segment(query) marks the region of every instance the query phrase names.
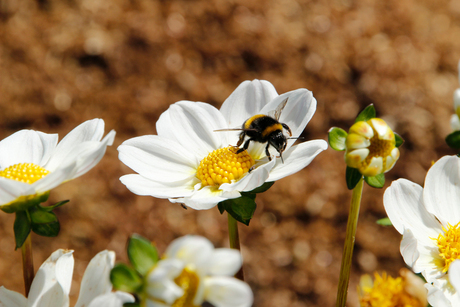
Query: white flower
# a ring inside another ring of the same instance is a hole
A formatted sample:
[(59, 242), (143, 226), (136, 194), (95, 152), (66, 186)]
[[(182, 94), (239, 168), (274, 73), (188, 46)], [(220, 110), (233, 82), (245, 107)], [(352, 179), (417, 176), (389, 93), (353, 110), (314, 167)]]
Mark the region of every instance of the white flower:
[[(42, 265), (39, 269), (32, 283), (28, 298), (25, 298), (22, 294), (0, 287), (0, 307), (65, 307), (69, 306), (69, 296), (74, 266), (73, 251), (60, 249), (53, 253)], [(79, 297), (75, 307), (122, 307), (125, 302), (134, 302), (134, 297), (127, 293), (118, 291), (111, 293), (112, 285), (109, 278), (110, 272), (113, 267), (115, 259), (115, 252), (105, 250), (97, 254), (90, 262), (83, 276)]]
[(107, 146), (112, 144), (115, 136), (115, 131), (111, 131), (102, 139), (104, 132), (104, 121), (100, 119), (94, 119), (85, 122), (74, 129), (58, 143), (58, 135), (31, 130), (21, 130), (0, 141), (0, 207), (6, 211), (12, 205), (30, 200), (49, 191), (64, 182), (83, 175), (98, 163), (103, 156)]
[(165, 307), (173, 305), (179, 307), (188, 307), (199, 306), (206, 301), (217, 307), (241, 307), (252, 306), (253, 296), (251, 289), (247, 284), (233, 277), (241, 267), (242, 261), (240, 253), (236, 250), (225, 248), (215, 249), (211, 242), (204, 237), (196, 236), (184, 236), (172, 242), (166, 251), (165, 255), (147, 276), (146, 298), (143, 306), (154, 307)]
[[(247, 153), (243, 152), (236, 157), (233, 146), (237, 144), (240, 131), (214, 131), (219, 129), (240, 128), (245, 121), (252, 116), (259, 114), (267, 114), (278, 107), (282, 101), (288, 98), (288, 102), (281, 114), (279, 121), (288, 125), (292, 131), (292, 135), (296, 137), (300, 135), (316, 110), (316, 101), (311, 92), (305, 89), (301, 89), (278, 95), (273, 85), (266, 81), (253, 80), (244, 82), (228, 97), (219, 110), (206, 103), (186, 101), (180, 101), (172, 105), (160, 117), (156, 124), (158, 135), (148, 135), (127, 140), (118, 148), (121, 161), (138, 173), (123, 176), (119, 179), (134, 193), (140, 195), (148, 195), (160, 198), (167, 198), (172, 202), (184, 203), (193, 209), (210, 209), (223, 200), (241, 197), (241, 191), (251, 191), (266, 182), (272, 182), (297, 172), (309, 164), (319, 153), (327, 148), (327, 143), (323, 140), (315, 140), (292, 146), (295, 140), (288, 140), (286, 148), (283, 153), (284, 163), (278, 158), (269, 161), (265, 154), (266, 144), (251, 142)], [(208, 172), (205, 158), (221, 160), (224, 153), (229, 155), (223, 163), (222, 173), (226, 167), (229, 174), (207, 185), (206, 181), (198, 178), (196, 173)], [(230, 165), (232, 158), (237, 166), (232, 170)], [(205, 165), (200, 168), (200, 161)]]
[(434, 306), (460, 306), (460, 297), (449, 281), (451, 263), (460, 257), (459, 249), (460, 245), (460, 159), (455, 156), (446, 156), (437, 161), (429, 170), (425, 180), (425, 188), (403, 178), (393, 182), (391, 186), (385, 191), (384, 204), (387, 214), (397, 231), (403, 234), (400, 250), (405, 262), (417, 273), (421, 273), (427, 281), (426, 287), (429, 291), (427, 300)]

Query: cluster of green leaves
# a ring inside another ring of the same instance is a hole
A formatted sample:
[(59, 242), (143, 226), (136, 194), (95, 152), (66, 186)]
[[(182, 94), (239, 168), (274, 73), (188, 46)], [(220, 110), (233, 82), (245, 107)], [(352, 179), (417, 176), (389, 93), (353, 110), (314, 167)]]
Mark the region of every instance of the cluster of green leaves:
[[(348, 135), (346, 131), (338, 127), (334, 127), (329, 130), (328, 136), (328, 140), (329, 144), (334, 150), (338, 151), (342, 151), (346, 150), (346, 139)], [(347, 165), (346, 174), (346, 181), (348, 189), (352, 190), (358, 183), (363, 177), (363, 176), (358, 169), (349, 167)], [(385, 181), (385, 176), (383, 173), (372, 177), (364, 176), (365, 182), (370, 186), (376, 188), (383, 188)], [(355, 121), (355, 122), (366, 121), (376, 117), (376, 110), (372, 104), (367, 107), (361, 112), (360, 112)], [(402, 145), (404, 141), (401, 136), (395, 133), (395, 138), (396, 148)]]
[(460, 149), (460, 131), (455, 131), (453, 132), (447, 136), (445, 140), (448, 146), (454, 149)]
[(255, 199), (257, 193), (261, 193), (267, 191), (275, 182), (265, 182), (264, 184), (257, 188), (249, 192), (241, 192), (241, 197), (233, 199), (228, 199), (219, 203), (218, 204), (218, 208), (221, 214), (222, 214), (226, 211), (236, 220), (248, 226), (250, 222), (256, 209), (256, 204)]
[(21, 247), (24, 243), (31, 231), (41, 236), (50, 237), (56, 237), (60, 230), (60, 224), (54, 212), (52, 212), (55, 208), (59, 207), (70, 201), (68, 200), (61, 201), (51, 206), (41, 206), (41, 202), (48, 200), (49, 193), (46, 193), (41, 196), (30, 201), (30, 203), (26, 209), (15, 211), (16, 215), (14, 226), (16, 249)]
[[(160, 258), (157, 249), (151, 242), (139, 235), (133, 233), (128, 242), (127, 252), (131, 266), (121, 263), (115, 265), (110, 274), (110, 279), (113, 285), (114, 289), (134, 294), (138, 297), (142, 297), (145, 292), (145, 278), (152, 268), (156, 265)], [(138, 300), (134, 303), (123, 304), (126, 306), (136, 307), (140, 306)]]

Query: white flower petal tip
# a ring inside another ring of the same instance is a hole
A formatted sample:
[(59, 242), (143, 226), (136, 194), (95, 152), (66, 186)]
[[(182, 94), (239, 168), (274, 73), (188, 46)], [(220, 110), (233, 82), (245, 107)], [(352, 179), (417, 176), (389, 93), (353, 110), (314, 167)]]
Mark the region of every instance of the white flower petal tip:
[(373, 118), (369, 120), (371, 122), (372, 126), (377, 132), (378, 135), (380, 139), (387, 139), (388, 135), (388, 131), (391, 130), (384, 120), (383, 120), (379, 118)]
[(0, 290), (0, 306), (5, 307), (22, 307), (27, 306), (27, 299), (21, 294), (7, 289), (1, 285)]
[(373, 157), (368, 165), (368, 166), (360, 170), (361, 172), (364, 176), (373, 177), (383, 172), (383, 158), (381, 157)]
[(367, 138), (361, 135), (357, 134), (349, 134), (349, 135), (346, 139), (346, 147), (350, 149), (356, 149), (365, 148), (369, 146), (370, 146), (370, 140)]
[(201, 306), (205, 300), (216, 306), (242, 307), (252, 306), (253, 298), (252, 292), (247, 284), (232, 276), (240, 269), (242, 262), (240, 253), (234, 250), (226, 248), (215, 249), (211, 242), (204, 237), (189, 235), (174, 240), (166, 250), (165, 254), (148, 275), (145, 295), (148, 297), (146, 306), (163, 306), (160, 302), (170, 305), (188, 298), (193, 298), (193, 306)]
[[(306, 146), (302, 144), (294, 145), (295, 140), (288, 140), (279, 147), (268, 146), (269, 152), (264, 151), (268, 143), (248, 142), (250, 138), (246, 134), (241, 141), (238, 135), (242, 132), (224, 131), (229, 128), (240, 128), (250, 118), (257, 116), (269, 116), (288, 98), (280, 113), (279, 122), (287, 124), (295, 137), (300, 135), (315, 112), (317, 103), (311, 92), (305, 89), (300, 89), (279, 95), (269, 81), (256, 80), (243, 82), (225, 101), (220, 110), (202, 102), (180, 101), (170, 106), (160, 117), (156, 124), (158, 135), (137, 137), (126, 141), (118, 148), (120, 160), (137, 173), (121, 177), (120, 180), (135, 194), (166, 198), (175, 203), (182, 203), (188, 207), (200, 210), (215, 207), (219, 202), (240, 197), (242, 192), (247, 192), (262, 185), (269, 180), (274, 181), (296, 172), (307, 166), (318, 153), (327, 148), (327, 142), (316, 140)], [(216, 155), (217, 151), (227, 148), (235, 148), (238, 143), (240, 148), (248, 147), (245, 151), (233, 154), (241, 156), (246, 153), (255, 162), (240, 168), (235, 166), (239, 176), (235, 176), (234, 169), (230, 169), (225, 156)], [(201, 167), (208, 158), (213, 161), (215, 155), (218, 167)], [(277, 126), (276, 132), (282, 130), (285, 134), (287, 129), (281, 125)], [(283, 156), (284, 164), (280, 162), (280, 151)]]
[(453, 131), (459, 131), (460, 129), (460, 122), (459, 118), (457, 114), (455, 114), (451, 116), (450, 124)]
[(366, 159), (369, 154), (369, 149), (365, 148), (361, 148), (363, 149), (357, 149), (350, 152), (345, 155), (345, 160), (347, 165), (351, 167), (358, 168), (360, 167), (362, 162)]
[(458, 113), (459, 115), (460, 103), (460, 88), (458, 88), (454, 91), (453, 96), (454, 105), (454, 109), (457, 115)]

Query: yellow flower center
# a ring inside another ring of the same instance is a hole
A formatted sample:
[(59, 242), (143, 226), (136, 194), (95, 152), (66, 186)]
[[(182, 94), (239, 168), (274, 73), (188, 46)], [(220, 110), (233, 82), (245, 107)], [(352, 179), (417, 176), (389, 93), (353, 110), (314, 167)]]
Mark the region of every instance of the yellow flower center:
[(375, 273), (375, 279), (372, 286), (361, 287), (361, 294), (359, 299), (361, 307), (424, 307), (420, 300), (411, 295), (405, 290), (406, 286), (405, 280), (401, 277), (393, 278), (384, 272), (381, 277), (378, 273)]
[(229, 183), (234, 180), (238, 180), (248, 172), (255, 163), (254, 159), (246, 151), (236, 154), (238, 147), (229, 146), (229, 147), (218, 149), (212, 152), (201, 161), (196, 174), (197, 178), (201, 180), (203, 187), (208, 185), (215, 186), (219, 186), (223, 183)]
[(390, 140), (380, 139), (377, 131), (373, 128), (374, 132), (374, 136), (370, 140), (369, 153), (365, 160), (362, 163), (362, 167), (365, 168), (369, 165), (373, 157), (383, 157), (383, 165), (386, 165), (386, 160), (388, 156), (391, 156), (391, 152), (395, 147), (395, 142)]
[(199, 283), (199, 278), (197, 274), (192, 270), (185, 268), (179, 276), (175, 278), (174, 282), (184, 290), (184, 295), (175, 301), (170, 307), (198, 307), (192, 303), (197, 292)]
[(460, 259), (460, 231), (459, 227), (460, 223), (453, 226), (449, 224), (447, 231), (443, 226), (444, 236), (441, 232), (436, 240), (437, 245), (439, 250), (440, 256), (444, 261), (444, 266), (442, 271), (443, 273), (447, 272), (451, 263), (455, 260)]
[(35, 182), (49, 174), (49, 171), (35, 164), (31, 163), (20, 163), (8, 167), (1, 171), (0, 172), (0, 177), (2, 177), (18, 181), (25, 183), (31, 184)]

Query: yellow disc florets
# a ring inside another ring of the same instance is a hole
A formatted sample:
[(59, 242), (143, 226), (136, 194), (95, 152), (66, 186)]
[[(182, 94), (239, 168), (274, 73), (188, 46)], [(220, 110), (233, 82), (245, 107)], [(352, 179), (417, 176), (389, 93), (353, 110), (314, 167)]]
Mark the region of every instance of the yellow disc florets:
[(448, 229), (443, 228), (444, 234), (441, 233), (436, 240), (436, 242), (439, 252), (440, 257), (444, 260), (444, 264), (442, 272), (447, 272), (451, 263), (455, 260), (460, 259), (460, 231), (459, 227), (460, 223), (453, 226), (448, 223)]
[[(361, 277), (360, 284), (358, 288), (360, 305), (362, 307), (405, 307), (409, 306), (416, 307), (422, 307), (426, 306), (426, 303), (416, 295), (410, 293), (406, 290), (411, 288), (406, 279), (402, 277), (393, 278), (384, 272), (383, 272), (381, 276), (377, 273), (374, 274), (374, 282), (368, 274)], [(422, 285), (422, 290), (424, 290)]]
[(229, 147), (218, 149), (212, 152), (200, 162), (200, 164), (197, 170), (197, 176), (201, 181), (203, 187), (209, 185), (218, 186), (224, 183), (229, 183), (242, 177), (248, 172), (255, 163), (254, 159), (245, 151), (237, 154), (236, 151), (239, 149), (230, 145)]
[(184, 290), (184, 295), (175, 301), (172, 305), (172, 307), (197, 307), (193, 303), (195, 296), (197, 293), (199, 282), (199, 278), (195, 271), (185, 268), (179, 276), (174, 279), (175, 283)]
[(35, 182), (49, 174), (49, 171), (35, 164), (31, 163), (20, 163), (8, 167), (1, 171), (0, 172), (0, 177), (2, 177), (22, 182), (26, 183), (31, 184)]

